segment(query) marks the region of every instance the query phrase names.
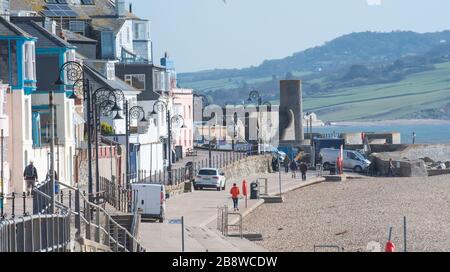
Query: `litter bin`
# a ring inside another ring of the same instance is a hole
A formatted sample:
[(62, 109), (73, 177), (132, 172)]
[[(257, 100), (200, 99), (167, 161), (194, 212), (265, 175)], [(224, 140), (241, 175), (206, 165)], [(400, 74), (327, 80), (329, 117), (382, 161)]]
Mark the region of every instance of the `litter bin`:
[(330, 169), (330, 175), (336, 175), (337, 174), (337, 170), (336, 166), (331, 166)]
[(255, 199), (259, 199), (259, 184), (256, 182), (252, 182), (250, 188), (251, 186), (250, 199), (254, 200)]

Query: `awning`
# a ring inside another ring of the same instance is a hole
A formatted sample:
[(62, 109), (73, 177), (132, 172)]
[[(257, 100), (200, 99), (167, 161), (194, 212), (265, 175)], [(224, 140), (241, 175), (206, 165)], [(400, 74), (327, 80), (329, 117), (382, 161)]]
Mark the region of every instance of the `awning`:
[(81, 125), (85, 123), (86, 122), (83, 117), (78, 114), (79, 113), (74, 113), (73, 116), (73, 121), (75, 125)]

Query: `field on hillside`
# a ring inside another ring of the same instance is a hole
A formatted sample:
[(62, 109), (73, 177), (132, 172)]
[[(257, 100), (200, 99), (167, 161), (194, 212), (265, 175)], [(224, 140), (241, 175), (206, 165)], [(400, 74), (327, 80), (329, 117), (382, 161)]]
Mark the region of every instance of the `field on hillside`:
[[(304, 106), (306, 111), (315, 111), (321, 120), (328, 121), (357, 121), (403, 119), (435, 119), (439, 118), (423, 111), (438, 110), (450, 104), (450, 61), (435, 65), (436, 69), (407, 76), (404, 80), (395, 83), (370, 85), (339, 89), (305, 97)], [(244, 78), (237, 77), (232, 79), (208, 80), (188, 83), (183, 86), (197, 90), (232, 89), (241, 86)], [(264, 78), (244, 79), (248, 84), (252, 84), (270, 81), (269, 76)], [(322, 77), (309, 83), (321, 83)], [(275, 105), (279, 101), (269, 101)], [(296, 76), (301, 74), (296, 72)]]
[(367, 120), (380, 120), (393, 119), (412, 118), (414, 114), (423, 110), (434, 109), (443, 107), (450, 102), (450, 62), (436, 65), (435, 70), (414, 74), (399, 82), (388, 84), (381, 84), (350, 88), (340, 89), (330, 93), (307, 97), (304, 103), (306, 110), (317, 112), (321, 120), (332, 121)]

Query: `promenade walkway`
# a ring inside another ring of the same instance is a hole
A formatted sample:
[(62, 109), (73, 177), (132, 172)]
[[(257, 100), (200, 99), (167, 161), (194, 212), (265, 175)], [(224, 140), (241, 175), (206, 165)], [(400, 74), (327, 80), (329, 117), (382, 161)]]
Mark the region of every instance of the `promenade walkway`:
[[(216, 230), (217, 207), (227, 205), (232, 209), (232, 202), (229, 195), (229, 189), (233, 182), (238, 183), (240, 187), (243, 180), (227, 180), (227, 190), (219, 192), (212, 190), (198, 191), (178, 196), (167, 201), (166, 222), (162, 223), (147, 222), (143, 222), (140, 227), (139, 238), (143, 247), (148, 251), (153, 252), (160, 252), (181, 251), (181, 225), (169, 224), (170, 219), (178, 219), (184, 216), (186, 230), (185, 235), (185, 250), (188, 252), (242, 252), (265, 251), (265, 249), (245, 239), (222, 237)], [(316, 172), (309, 172), (308, 179), (305, 183), (300, 178), (292, 179), (290, 174), (282, 173), (282, 193), (299, 187), (313, 184), (322, 179), (316, 177)], [(248, 183), (252, 182), (258, 178), (268, 178), (268, 190), (269, 194), (278, 194), (279, 190), (279, 177), (277, 172), (270, 174), (262, 174), (245, 177)], [(240, 206), (240, 210), (244, 215), (263, 203), (261, 200), (248, 200), (248, 206), (245, 210), (245, 201), (241, 199)]]

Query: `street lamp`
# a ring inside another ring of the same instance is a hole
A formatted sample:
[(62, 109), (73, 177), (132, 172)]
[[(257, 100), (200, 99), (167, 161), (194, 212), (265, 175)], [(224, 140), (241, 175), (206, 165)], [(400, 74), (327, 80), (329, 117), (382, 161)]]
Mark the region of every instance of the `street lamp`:
[[(92, 134), (95, 127), (93, 126), (94, 116), (94, 106), (92, 98), (103, 93), (102, 98), (106, 93), (110, 98), (112, 94), (110, 90), (106, 88), (99, 88), (93, 94), (92, 87), (89, 80), (85, 75), (85, 70), (83, 65), (74, 61), (67, 61), (60, 68), (57, 79), (54, 84), (60, 87), (66, 87), (65, 79), (72, 83), (73, 91), (69, 98), (74, 99), (82, 99), (86, 102), (87, 112), (87, 140), (88, 148), (87, 146), (88, 154), (88, 193), (89, 201), (91, 201), (92, 203), (93, 191), (92, 154)], [(117, 98), (114, 97), (114, 103), (108, 102), (103, 103), (104, 108), (107, 106), (110, 111), (119, 111), (120, 108), (117, 104)], [(53, 164), (54, 151), (51, 150), (51, 160)], [(120, 115), (118, 113), (114, 119), (120, 119)], [(53, 174), (52, 170), (51, 180), (54, 180)], [(50, 91), (51, 99), (53, 94)], [(97, 149), (97, 155), (98, 153), (98, 147)], [(98, 184), (98, 178), (96, 183)], [(98, 185), (97, 186), (97, 192), (98, 190)], [(98, 161), (97, 166), (98, 168)]]
[(173, 123), (181, 123), (181, 128), (186, 128), (183, 117), (181, 115), (177, 115), (171, 116), (171, 115), (170, 111), (166, 102), (159, 100), (154, 103), (153, 108), (153, 112), (152, 110), (151, 115), (156, 115), (156, 114), (165, 112), (166, 114), (166, 120), (168, 128), (168, 158), (169, 162), (168, 171), (168, 177), (170, 184), (172, 181), (172, 127)]
[(261, 152), (260, 147), (261, 140), (260, 142), (260, 129), (261, 125), (260, 114), (260, 107), (262, 104), (262, 98), (260, 94), (257, 90), (254, 90), (249, 93), (248, 102), (256, 101), (257, 102), (258, 120), (257, 136), (258, 148), (258, 154), (262, 153)]
[[(311, 146), (313, 141), (312, 137), (313, 139), (312, 124), (312, 112), (308, 112), (306, 113), (307, 123), (307, 133), (309, 134), (309, 138), (311, 142)], [(309, 121), (309, 126), (308, 124)]]
[[(70, 61), (63, 64), (60, 69), (58, 73), (58, 77), (54, 84), (59, 87), (67, 85), (64, 83), (64, 79), (66, 76), (69, 81), (74, 82), (74, 91), (70, 97), (73, 99), (77, 98), (81, 95), (86, 102), (87, 106), (87, 121), (88, 161), (88, 197), (91, 202), (93, 193), (92, 175), (92, 129), (91, 119), (92, 113), (91, 108), (92, 104), (91, 99), (91, 86), (89, 80), (85, 77), (85, 73), (83, 65), (74, 61)], [(51, 180), (55, 181), (54, 180), (54, 175), (52, 170), (51, 176)], [(53, 158), (54, 154), (51, 154), (52, 166), (53, 164)], [(54, 198), (54, 194), (52, 194), (52, 201)]]
[[(268, 100), (261, 105), (267, 106), (268, 111), (268, 115), (266, 121), (267, 119), (267, 128), (270, 128), (270, 132), (271, 130), (272, 126), (271, 119), (271, 115), (272, 105)], [(266, 150), (267, 134), (267, 131), (265, 131), (266, 133), (264, 133), (265, 136), (263, 137), (262, 135), (264, 131), (263, 129), (262, 128), (262, 123), (264, 122), (261, 122), (261, 143), (262, 141), (263, 143), (263, 151), (265, 154)], [(264, 142), (263, 142), (263, 138), (264, 138)], [(268, 134), (271, 135), (270, 133)]]
[[(118, 120), (123, 119), (120, 115), (119, 111), (123, 110), (117, 105), (118, 97), (116, 96), (116, 92), (108, 88), (103, 87), (94, 91), (93, 96), (93, 101), (95, 106), (94, 111), (94, 119), (95, 137), (95, 142), (96, 174), (96, 189), (97, 197), (99, 197), (100, 185), (99, 162), (99, 142), (101, 139), (101, 124), (100, 120), (102, 115), (107, 117), (112, 116), (112, 112), (117, 112), (113, 120)], [(99, 130), (100, 132), (100, 138), (99, 135)]]
[(145, 111), (142, 107), (138, 106), (133, 106), (135, 107), (129, 108), (128, 100), (124, 100), (124, 107), (126, 127), (126, 177), (127, 175), (126, 182), (128, 187), (130, 183), (130, 162), (129, 139), (130, 135), (131, 119), (133, 119), (138, 120), (142, 114), (142, 117), (140, 121), (140, 122), (147, 123), (148, 121), (145, 116)]

